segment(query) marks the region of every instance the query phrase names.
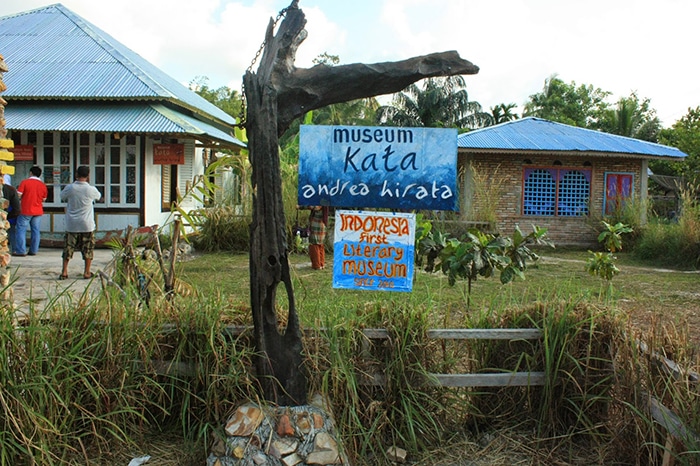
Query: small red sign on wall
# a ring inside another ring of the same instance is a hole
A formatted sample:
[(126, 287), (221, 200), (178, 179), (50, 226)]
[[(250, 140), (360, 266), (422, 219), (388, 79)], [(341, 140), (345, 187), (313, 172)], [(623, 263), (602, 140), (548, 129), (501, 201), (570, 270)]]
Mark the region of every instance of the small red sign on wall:
[(34, 158), (34, 145), (16, 145), (11, 150), (14, 154), (14, 161), (28, 161), (33, 162)]
[(184, 150), (184, 144), (153, 144), (153, 163), (156, 165), (179, 165), (184, 164), (185, 159)]

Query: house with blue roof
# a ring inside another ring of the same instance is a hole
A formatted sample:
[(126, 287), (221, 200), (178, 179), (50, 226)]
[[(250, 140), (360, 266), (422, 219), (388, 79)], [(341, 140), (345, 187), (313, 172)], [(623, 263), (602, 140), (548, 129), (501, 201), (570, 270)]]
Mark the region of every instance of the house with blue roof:
[(629, 205), (642, 206), (647, 204), (648, 162), (653, 159), (680, 160), (687, 155), (676, 148), (549, 121), (544, 119), (528, 117), (458, 135), (458, 159), (462, 175), (461, 220), (474, 221), (488, 221), (496, 231), (510, 236), (517, 225), (526, 233), (535, 225), (547, 228), (549, 238), (556, 244), (595, 244), (602, 219), (613, 214)]
[(223, 149), (238, 150), (245, 145), (233, 136), (234, 119), (153, 65), (106, 33), (60, 4), (53, 5), (0, 18), (0, 54), (4, 55), (8, 70), (3, 77), (8, 90), (4, 91), (6, 126), (15, 145), (15, 175), (12, 181), (15, 185), (28, 176), (29, 168), (35, 164), (42, 168), (44, 181), (49, 189), (41, 231), (62, 234), (64, 227), (64, 207), (59, 198), (60, 189), (74, 180), (75, 171), (80, 164), (90, 166), (90, 180), (104, 195), (95, 208), (98, 233), (142, 226), (163, 225), (168, 219), (178, 192), (184, 193), (198, 175), (202, 174), (208, 159)]

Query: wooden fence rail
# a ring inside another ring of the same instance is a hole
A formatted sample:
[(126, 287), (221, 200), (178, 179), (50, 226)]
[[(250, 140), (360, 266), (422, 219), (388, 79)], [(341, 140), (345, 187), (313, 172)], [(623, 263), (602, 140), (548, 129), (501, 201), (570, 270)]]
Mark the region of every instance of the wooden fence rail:
[[(436, 386), (453, 387), (493, 387), (538, 386), (544, 385), (547, 381), (545, 372), (530, 372), (505, 371), (496, 373), (460, 374), (430, 374), (431, 383)], [(674, 441), (684, 445), (684, 451), (696, 452), (700, 450), (700, 435), (684, 424), (678, 416), (645, 391), (643, 398), (647, 400), (647, 405), (638, 407), (640, 412), (645, 412), (651, 415), (652, 419), (666, 430), (668, 434), (663, 461), (663, 466), (670, 466), (673, 462)], [(430, 329), (425, 333), (428, 338), (438, 340), (539, 340), (544, 336), (540, 329)], [(700, 382), (700, 375), (695, 372), (683, 370), (675, 362), (649, 350), (646, 344), (637, 340), (637, 347), (643, 353), (649, 355), (652, 362), (656, 363), (666, 375), (676, 380), (683, 379), (691, 386), (697, 386)], [(153, 360), (143, 366), (148, 366), (163, 374), (193, 376), (197, 374), (197, 364), (192, 362), (158, 361)], [(388, 339), (392, 336), (387, 329), (371, 328), (361, 330), (367, 341)], [(229, 337), (238, 337), (252, 331), (252, 326), (237, 326), (231, 325), (222, 328), (222, 334)], [(363, 384), (380, 386), (385, 384), (385, 377), (380, 372), (364, 377)], [(307, 329), (303, 333), (308, 337), (313, 337), (325, 332), (325, 328)], [(166, 333), (180, 331), (176, 324), (164, 324), (161, 330)], [(364, 348), (369, 351), (369, 342)]]
[[(498, 387), (521, 386), (540, 386), (545, 384), (546, 378), (544, 372), (530, 372), (505, 371), (496, 373), (469, 373), (453, 374), (431, 373), (430, 378), (433, 385), (448, 387)], [(537, 340), (542, 338), (542, 332), (538, 329), (431, 329), (426, 332), (428, 338), (439, 340)], [(373, 340), (387, 339), (391, 336), (386, 329), (363, 329), (363, 333), (368, 339)], [(384, 385), (384, 379), (383, 374), (375, 374), (368, 380), (370, 385)]]
[[(497, 387), (520, 386), (540, 386), (545, 384), (546, 378), (544, 372), (529, 372), (505, 371), (494, 373), (446, 374), (430, 373), (430, 383), (437, 386), (454, 387)], [(537, 340), (542, 338), (542, 332), (537, 329), (429, 329), (426, 336), (431, 339), (445, 340)], [(385, 329), (362, 329), (363, 334), (368, 340), (380, 340), (390, 338), (390, 333)], [(180, 374), (189, 374), (196, 370), (192, 367), (187, 367), (164, 362), (159, 365), (160, 370), (175, 371)], [(253, 329), (249, 326), (226, 326), (221, 332), (227, 336), (237, 337)], [(385, 385), (385, 379), (383, 374), (377, 373), (363, 379), (362, 383), (369, 385)], [(305, 336), (310, 337), (325, 332), (324, 328), (310, 329), (304, 331)], [(174, 331), (178, 328), (174, 324), (163, 326), (163, 331)]]

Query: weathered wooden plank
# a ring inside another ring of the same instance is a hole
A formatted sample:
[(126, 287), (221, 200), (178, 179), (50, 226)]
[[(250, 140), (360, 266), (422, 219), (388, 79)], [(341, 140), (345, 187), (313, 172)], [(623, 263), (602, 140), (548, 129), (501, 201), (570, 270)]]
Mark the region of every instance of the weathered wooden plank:
[[(453, 340), (476, 339), (510, 340), (523, 339), (529, 340), (542, 338), (542, 332), (538, 329), (430, 329), (426, 332), (428, 338), (437, 339), (449, 339)], [(385, 329), (364, 329), (363, 333), (367, 338), (378, 339), (384, 339), (389, 337), (389, 332)]]
[(389, 338), (389, 332), (385, 329), (373, 329), (369, 328), (371, 329), (363, 329), (362, 331), (365, 336), (366, 337), (372, 339), (385, 339)]
[(640, 340), (635, 340), (639, 348), (642, 352), (651, 356), (653, 360), (657, 361), (661, 369), (668, 374), (672, 376), (677, 380), (681, 380), (685, 377), (690, 382), (696, 384), (700, 381), (700, 374), (683, 368), (673, 360), (669, 359), (655, 351), (651, 351), (646, 343)]
[(691, 451), (700, 451), (700, 436), (690, 428), (686, 426), (680, 418), (672, 411), (666, 407), (654, 397), (649, 396), (649, 410), (655, 422), (664, 427), (668, 433), (681, 442)]
[[(540, 386), (544, 385), (546, 380), (544, 372), (509, 372), (507, 373), (460, 374), (430, 374), (433, 386), (454, 387), (501, 387), (524, 386)], [(365, 385), (382, 386), (386, 384), (386, 375), (379, 373), (373, 373), (365, 376), (360, 382)]]
[(457, 340), (468, 339), (482, 339), (505, 340), (512, 340), (521, 339), (530, 340), (542, 338), (542, 332), (538, 329), (516, 329), (432, 329), (427, 331), (428, 338)]
[[(428, 338), (437, 339), (463, 340), (468, 339), (516, 340), (532, 340), (542, 338), (542, 330), (525, 328), (523, 329), (428, 329), (427, 334)], [(252, 330), (252, 326), (228, 325), (221, 330), (223, 334), (229, 336), (238, 336)], [(368, 338), (373, 339), (384, 339), (389, 338), (389, 332), (385, 329), (378, 328), (372, 329), (362, 329), (363, 334)], [(324, 327), (316, 329), (304, 329), (303, 334), (308, 337), (324, 332), (327, 330)], [(162, 324), (162, 332), (169, 332), (178, 331), (178, 326), (175, 324)]]
[(436, 379), (436, 385), (447, 387), (499, 387), (522, 386), (540, 386), (545, 384), (546, 378), (544, 372), (514, 372), (510, 373), (465, 374), (430, 374)]

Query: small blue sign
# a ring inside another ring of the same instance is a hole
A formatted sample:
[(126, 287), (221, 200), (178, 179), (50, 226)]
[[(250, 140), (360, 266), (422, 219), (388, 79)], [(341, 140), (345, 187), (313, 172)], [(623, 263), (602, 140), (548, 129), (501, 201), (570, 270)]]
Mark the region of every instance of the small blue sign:
[(333, 258), (333, 287), (338, 288), (371, 290), (411, 292), (413, 283), (414, 262), (415, 214), (401, 213), (352, 211), (338, 210), (335, 217), (334, 253)]
[(370, 207), (395, 209), (457, 210), (457, 129), (301, 125), (300, 133), (300, 146), (298, 204), (306, 206), (321, 205), (343, 207)]

